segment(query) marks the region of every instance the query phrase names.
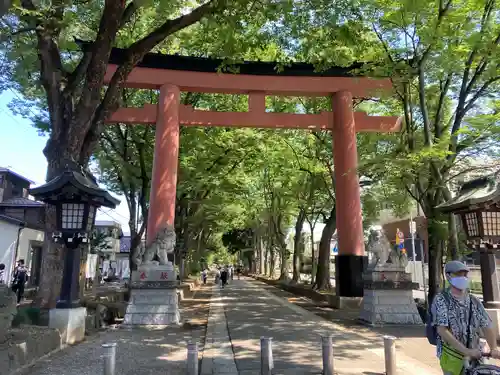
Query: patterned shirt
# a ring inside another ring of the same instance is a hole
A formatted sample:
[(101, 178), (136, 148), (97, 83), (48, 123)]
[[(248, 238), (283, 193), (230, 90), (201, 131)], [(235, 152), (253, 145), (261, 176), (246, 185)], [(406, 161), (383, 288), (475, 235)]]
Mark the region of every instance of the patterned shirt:
[[(448, 290), (435, 296), (431, 309), (433, 320), (433, 325), (438, 326), (444, 326), (449, 328), (455, 338), (456, 338), (465, 346), (467, 346), (468, 336), (468, 329), (470, 302), (472, 297), (472, 312), (470, 332), (471, 342), (470, 348), (478, 348), (479, 342), (480, 328), (491, 327), (492, 321), (481, 303), (477, 298), (472, 296), (468, 293), (461, 299), (453, 296)], [(443, 341), (438, 334), (437, 343), (437, 356), (440, 357), (442, 350)], [(443, 295), (443, 293), (448, 293), (447, 300)]]

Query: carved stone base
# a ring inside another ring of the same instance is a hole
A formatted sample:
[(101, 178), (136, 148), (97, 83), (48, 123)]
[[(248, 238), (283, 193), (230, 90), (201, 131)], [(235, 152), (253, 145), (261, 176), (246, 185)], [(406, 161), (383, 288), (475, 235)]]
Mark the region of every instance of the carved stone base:
[(411, 275), (399, 269), (385, 269), (369, 272), (364, 275), (364, 293), (362, 309), (360, 315), (360, 320), (370, 325), (399, 324), (423, 324), (414, 301), (412, 291), (418, 284), (411, 282)]
[(131, 295), (127, 308), (123, 324), (125, 327), (129, 326), (150, 326), (155, 328), (159, 328), (170, 325), (178, 325), (180, 322), (180, 317), (178, 305), (178, 296), (177, 291), (178, 283), (176, 279), (176, 275), (172, 265), (141, 265), (137, 271), (132, 272), (131, 279)]

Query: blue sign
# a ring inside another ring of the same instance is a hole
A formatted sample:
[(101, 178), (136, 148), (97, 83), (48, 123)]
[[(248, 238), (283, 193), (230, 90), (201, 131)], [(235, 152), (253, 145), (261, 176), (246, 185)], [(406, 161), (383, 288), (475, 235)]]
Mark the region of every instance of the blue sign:
[(332, 249), (332, 255), (338, 255), (338, 250), (337, 243)]

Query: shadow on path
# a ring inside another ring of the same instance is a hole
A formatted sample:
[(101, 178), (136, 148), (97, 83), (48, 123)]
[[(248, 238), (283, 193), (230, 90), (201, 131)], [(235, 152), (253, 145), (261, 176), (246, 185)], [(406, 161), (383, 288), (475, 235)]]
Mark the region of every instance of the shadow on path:
[[(383, 370), (383, 361), (367, 349), (379, 349), (382, 342), (372, 342), (364, 340), (353, 340), (352, 335), (346, 335), (341, 332), (327, 332), (315, 321), (308, 321), (299, 313), (277, 301), (264, 292), (265, 288), (261, 283), (257, 284), (249, 280), (235, 280), (221, 291), (229, 334), (231, 340), (237, 367), (241, 374), (257, 374), (260, 369), (260, 337), (273, 337), (273, 354), (275, 367), (278, 372), (286, 370), (285, 374), (320, 374), (322, 370), (321, 335), (328, 334), (333, 334), (335, 362), (338, 369), (351, 367), (358, 375), (369, 369)], [(364, 370), (355, 368), (359, 361), (363, 362)]]

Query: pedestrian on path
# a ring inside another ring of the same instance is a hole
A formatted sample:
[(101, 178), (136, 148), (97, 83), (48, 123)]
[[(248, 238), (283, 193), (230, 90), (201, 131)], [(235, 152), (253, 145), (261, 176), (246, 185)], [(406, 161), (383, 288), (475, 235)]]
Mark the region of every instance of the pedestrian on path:
[(4, 284), (5, 282), (5, 265), (4, 263), (0, 263), (0, 284)]
[(221, 272), (219, 268), (216, 269), (215, 279), (215, 283), (216, 285), (218, 284), (220, 280)]
[(207, 280), (207, 276), (208, 272), (206, 268), (204, 268), (202, 272), (202, 276), (203, 284), (206, 284)]
[(25, 286), (27, 279), (27, 270), (24, 264), (24, 259), (20, 259), (14, 273), (12, 286), (12, 290), (16, 293), (17, 297), (17, 304), (19, 305), (21, 301), (24, 296)]
[(500, 352), (497, 347), (496, 337), (491, 320), (480, 301), (469, 293), (468, 289), (469, 283), (468, 275), (469, 269), (464, 263), (457, 261), (451, 261), (445, 265), (445, 276), (451, 286), (435, 296), (431, 307), (432, 325), (437, 329), (437, 354), (444, 375), (460, 375), (464, 373), (464, 358), (480, 359), (482, 354), (479, 348), (480, 333), (481, 329), (488, 344), (491, 356), (500, 360)]
[(221, 280), (221, 287), (224, 288), (227, 282), (228, 278), (228, 271), (225, 267), (222, 271), (220, 276)]

